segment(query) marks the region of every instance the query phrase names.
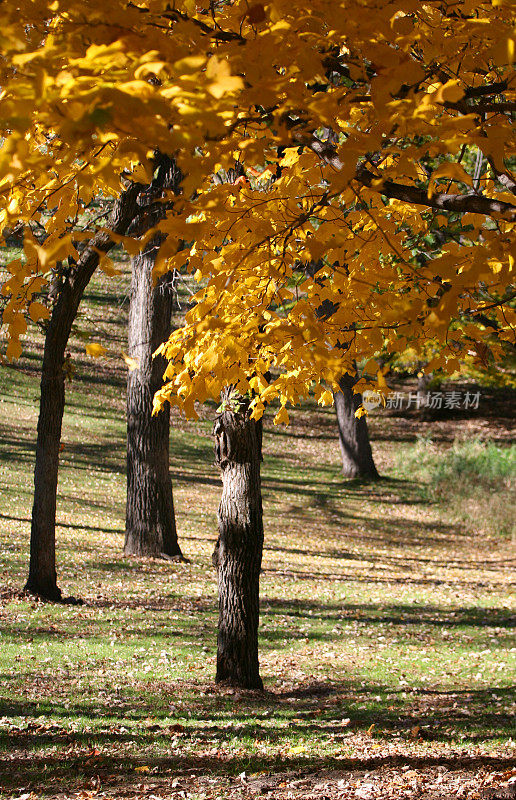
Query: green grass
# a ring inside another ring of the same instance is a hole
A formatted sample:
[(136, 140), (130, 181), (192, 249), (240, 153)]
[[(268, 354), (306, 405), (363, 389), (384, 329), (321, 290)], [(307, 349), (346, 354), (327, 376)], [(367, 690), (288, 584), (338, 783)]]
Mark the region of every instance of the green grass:
[[(304, 406), (293, 414), (289, 429), (265, 425), (263, 477), (265, 545), (261, 590), (260, 659), (266, 694), (233, 693), (214, 687), (217, 609), (215, 575), (211, 565), (220, 483), (212, 448), (212, 408), (194, 423), (172, 415), (171, 464), (180, 541), (190, 564), (132, 560), (123, 556), (125, 484), (124, 366), (113, 358), (93, 362), (84, 355), (82, 342), (75, 338), (70, 348), (77, 365), (76, 379), (68, 387), (60, 476), (57, 537), (59, 582), (64, 593), (84, 598), (85, 606), (47, 605), (19, 595), (27, 573), (33, 464), (41, 341), (34, 337), (19, 365), (0, 370), (0, 569), (2, 575), (0, 673), (0, 786), (4, 796), (88, 797), (98, 791), (106, 797), (145, 794), (174, 797), (173, 781), (181, 780), (186, 798), (228, 797), (245, 790), (239, 775), (286, 771), (347, 770), (363, 776), (384, 768), (429, 773), (436, 769), (479, 771), (507, 767), (512, 752), (513, 604), (510, 542), (496, 531), (475, 532), (427, 490), (461, 476), (471, 484), (489, 480), (499, 496), (515, 451), (474, 444), (449, 447), (458, 423), (439, 423), (440, 442), (429, 445), (416, 444), (414, 425), (378, 414), (371, 419), (376, 460), (386, 479), (376, 484), (342, 481), (333, 410)], [(113, 353), (123, 347), (126, 286), (121, 278), (115, 290), (103, 275), (94, 282), (79, 325), (98, 341), (109, 332)]]

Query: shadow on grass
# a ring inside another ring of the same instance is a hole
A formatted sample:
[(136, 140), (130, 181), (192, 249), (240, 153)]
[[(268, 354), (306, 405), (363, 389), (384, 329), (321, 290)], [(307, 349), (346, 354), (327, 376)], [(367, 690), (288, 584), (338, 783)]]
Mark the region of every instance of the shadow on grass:
[[(58, 520), (56, 522), (56, 527), (77, 530), (89, 530), (101, 533), (108, 533), (123, 534), (123, 531), (122, 527), (116, 528), (108, 528), (104, 526), (101, 527), (97, 525), (94, 526), (86, 524), (76, 524), (62, 522)], [(23, 517), (0, 513), (0, 518), (13, 521), (24, 522), (30, 524), (32, 520), (28, 517)], [(119, 562), (109, 562), (109, 566), (115, 569), (120, 569)], [(103, 562), (104, 566), (107, 566), (108, 562)], [(94, 550), (94, 548), (89, 548), (90, 550)]]
[[(329, 558), (338, 560), (355, 561), (370, 563), (377, 568), (383, 566), (393, 566), (397, 569), (405, 567), (410, 570), (409, 565), (427, 564), (442, 565), (442, 558), (436, 557), (432, 558), (421, 555), (415, 556), (403, 555), (403, 557), (396, 555), (391, 556), (384, 552), (377, 556), (372, 553), (351, 551), (344, 548), (333, 548), (323, 547), (319, 550), (313, 550), (308, 548), (283, 546), (264, 543), (264, 552), (275, 552), (319, 558)], [(466, 570), (476, 569), (477, 565), (469, 559), (460, 559), (448, 556), (446, 560), (447, 565)], [(363, 535), (360, 531), (360, 540), (385, 541), (385, 537), (378, 537)], [(489, 560), (489, 566), (506, 565), (507, 559)], [(431, 530), (440, 529), (448, 533), (450, 526), (440, 526), (436, 524), (427, 525)], [(402, 532), (399, 538), (399, 543), (408, 541)], [(356, 538), (352, 534), (346, 533), (345, 539)], [(426, 527), (418, 521), (414, 521), (414, 526)], [(398, 539), (391, 539), (391, 543), (397, 543)], [(334, 578), (338, 579), (340, 576), (336, 574)], [(182, 537), (186, 539), (195, 537)], [(321, 544), (326, 545), (327, 541)]]
[(390, 587), (397, 586), (416, 586), (432, 588), (442, 586), (465, 590), (482, 589), (498, 585), (509, 590), (509, 584), (505, 581), (466, 579), (461, 580), (454, 578), (449, 580), (436, 578), (414, 578), (409, 575), (380, 577), (377, 573), (372, 574), (359, 575), (355, 572), (339, 573), (323, 571), (307, 571), (284, 568), (267, 567), (262, 570), (264, 575), (276, 576), (298, 580), (315, 582), (324, 581), (333, 583), (368, 584), (382, 585)]
[[(200, 773), (221, 778), (236, 778), (242, 771), (270, 773), (293, 772), (300, 775), (315, 773), (347, 771), (366, 773), (375, 770), (394, 768), (407, 769), (420, 769), (443, 766), (450, 770), (480, 769), (495, 770), (511, 769), (515, 759), (490, 756), (447, 755), (422, 757), (397, 755), (348, 758), (289, 758), (285, 756), (255, 758), (251, 757), (225, 757), (223, 753), (217, 756), (188, 754), (162, 758), (148, 757), (143, 759), (137, 755), (132, 757), (94, 756), (85, 753), (78, 755), (40, 757), (32, 755), (14, 759), (10, 769), (0, 764), (0, 787), (13, 791), (32, 790), (42, 797), (55, 797), (56, 792), (65, 792), (67, 796), (72, 792), (97, 786), (141, 796), (142, 776), (135, 770), (139, 767), (149, 767), (150, 774), (146, 782), (164, 780), (163, 789), (168, 790), (168, 781), (180, 777), (192, 777)], [(185, 792), (176, 796), (187, 796)]]
[[(487, 646), (493, 628), (502, 629), (508, 633), (516, 627), (516, 618), (508, 609), (472, 607), (450, 608), (434, 605), (327, 603), (309, 600), (264, 597), (261, 603), (262, 625), (260, 632), (260, 650), (275, 649), (287, 636), (290, 641), (327, 642), (335, 641), (349, 623), (360, 622), (387, 630), (396, 628), (396, 646), (402, 646), (423, 634), (435, 636), (435, 629), (475, 629), (475, 647)], [(125, 598), (93, 601), (88, 604), (92, 608), (140, 610), (154, 614), (153, 620), (133, 618), (127, 622), (123, 639), (118, 639), (118, 645), (132, 646), (141, 637), (158, 641), (165, 646), (168, 640), (182, 636), (188, 646), (211, 646), (214, 640), (217, 607), (216, 598), (185, 598), (175, 594), (144, 602)], [(84, 618), (80, 609), (75, 614), (60, 623), (54, 619), (51, 626), (43, 626), (36, 622), (17, 626), (5, 623), (0, 628), (4, 642), (50, 641), (59, 642), (80, 638), (101, 643), (113, 635), (113, 621), (108, 618), (96, 619)], [(182, 619), (168, 619), (171, 612), (185, 615)], [(288, 628), (278, 624), (278, 617), (289, 622)]]
[[(374, 723), (376, 732), (370, 739), (377, 742), (414, 741), (414, 726), (418, 726), (417, 737), (431, 742), (484, 741), (506, 734), (512, 722), (509, 714), (493, 708), (493, 694), (500, 701), (510, 700), (511, 690), (493, 686), (476, 691), (440, 692), (421, 690), (407, 699), (402, 692), (387, 693), (384, 686), (373, 684), (356, 689), (351, 682), (332, 685), (314, 683), (289, 690), (250, 696), (229, 696), (201, 686), (154, 684), (154, 692), (134, 697), (123, 691), (112, 706), (95, 699), (91, 705), (75, 701), (68, 708), (48, 700), (37, 702), (0, 700), (0, 716), (23, 718), (11, 731), (0, 733), (0, 747), (10, 753), (5, 759), (0, 751), (0, 779), (6, 789), (37, 790), (41, 795), (77, 788), (82, 780), (97, 776), (113, 785), (135, 786), (143, 780), (134, 767), (145, 763), (155, 776), (181, 775), (192, 771), (230, 777), (238, 775), (244, 769), (248, 772), (294, 770), (349, 770), (368, 771), (388, 767), (422, 768), (445, 765), (448, 769), (511, 768), (512, 758), (454, 752), (435, 754), (349, 755), (354, 734), (365, 734)], [(323, 736), (342, 743), (342, 756), (311, 757), (307, 755), (290, 756), (275, 752), (264, 755), (252, 749), (265, 742), (273, 747), (287, 745), (298, 735), (309, 743)], [(172, 722), (169, 698), (183, 694), (190, 692), (187, 721)], [(68, 719), (83, 721), (90, 730), (70, 730), (65, 727)], [(156, 724), (146, 728), (145, 722), (151, 715)], [(126, 752), (112, 751), (120, 743)], [(98, 726), (96, 730), (90, 727), (94, 721)], [(351, 718), (343, 723), (343, 716)]]
[(442, 626), (442, 628), (472, 626), (481, 628), (500, 627), (510, 629), (516, 628), (516, 615), (506, 608), (462, 607), (448, 607), (426, 604), (422, 605), (390, 604), (322, 603), (317, 601), (292, 598), (288, 600), (266, 597), (261, 600), (263, 615), (271, 616), (277, 615), (306, 618), (310, 620), (321, 619), (325, 621), (343, 621), (353, 620), (384, 625)]

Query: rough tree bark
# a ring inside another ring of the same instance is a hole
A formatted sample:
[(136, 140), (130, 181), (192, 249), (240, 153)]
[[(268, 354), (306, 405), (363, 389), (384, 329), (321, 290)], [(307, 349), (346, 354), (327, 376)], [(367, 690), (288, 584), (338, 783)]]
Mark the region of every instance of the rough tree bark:
[[(147, 246), (146, 251), (132, 260), (132, 276), (128, 331), (128, 354), (138, 362), (137, 368), (129, 372), (127, 387), (127, 488), (125, 554), (141, 556), (182, 557), (177, 536), (169, 462), (170, 410), (168, 404), (156, 416), (152, 416), (153, 396), (161, 386), (166, 363), (161, 355), (153, 359), (153, 353), (170, 335), (173, 294), (170, 274), (163, 276), (154, 287), (153, 268), (163, 237), (157, 235)], [(179, 192), (182, 175), (173, 158), (161, 153), (155, 153), (155, 175), (152, 182), (140, 196), (138, 202), (146, 209), (133, 233), (141, 236), (164, 218), (171, 203), (161, 200), (166, 191)]]
[[(57, 602), (63, 598), (57, 583), (55, 548), (55, 523), (60, 439), (65, 400), (65, 374), (63, 369), (66, 349), (71, 329), (81, 298), (99, 262), (100, 253), (108, 251), (115, 243), (107, 233), (98, 233), (84, 250), (78, 260), (62, 270), (57, 297), (47, 324), (42, 367), (40, 405), (38, 424), (34, 478), (34, 497), (32, 513), (29, 574), (25, 590)], [(109, 229), (118, 234), (124, 234), (137, 211), (136, 198), (139, 190), (138, 186), (132, 186), (121, 194), (114, 206), (108, 225)]]
[(334, 393), (334, 397), (338, 426), (340, 447), (342, 456), (343, 474), (345, 478), (365, 478), (374, 480), (380, 478), (374, 463), (370, 442), (366, 417), (356, 418), (355, 413), (363, 401), (360, 393), (354, 394), (353, 389), (357, 379), (346, 373), (339, 381), (340, 391)]
[(255, 421), (249, 417), (249, 400), (232, 393), (230, 388), (224, 391), (222, 399), (222, 411), (216, 420), (214, 428), (216, 459), (221, 468), (223, 487), (218, 514), (219, 537), (213, 556), (213, 564), (217, 568), (219, 600), (219, 616), (216, 681), (247, 689), (262, 689), (263, 685), (259, 673), (258, 650), (259, 600), (259, 583), (263, 546), (263, 524), (260, 473), (262, 429), (261, 421)]
[(170, 276), (165, 276), (154, 286), (151, 276), (160, 239), (155, 239), (148, 246), (145, 252), (133, 259), (128, 334), (128, 352), (138, 363), (138, 367), (128, 373), (127, 394), (127, 484), (126, 531), (124, 551), (126, 555), (182, 557), (177, 538), (172, 487), (169, 471), (169, 443), (170, 413), (168, 404), (156, 415), (152, 417), (153, 397), (162, 384), (165, 362), (163, 356), (151, 357), (158, 346), (169, 337), (173, 295)]

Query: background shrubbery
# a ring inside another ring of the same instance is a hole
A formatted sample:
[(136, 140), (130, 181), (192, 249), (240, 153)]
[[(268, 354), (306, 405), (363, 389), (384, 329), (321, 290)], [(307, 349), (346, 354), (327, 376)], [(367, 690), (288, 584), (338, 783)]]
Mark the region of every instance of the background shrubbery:
[(454, 519), (463, 523), (469, 531), (493, 535), (516, 536), (516, 445), (502, 447), (494, 443), (476, 439), (465, 441), (457, 439), (449, 449), (444, 451), (429, 438), (419, 437), (417, 443), (403, 456), (403, 466), (407, 469), (420, 471), (425, 481), (423, 491), (427, 499), (446, 505)]

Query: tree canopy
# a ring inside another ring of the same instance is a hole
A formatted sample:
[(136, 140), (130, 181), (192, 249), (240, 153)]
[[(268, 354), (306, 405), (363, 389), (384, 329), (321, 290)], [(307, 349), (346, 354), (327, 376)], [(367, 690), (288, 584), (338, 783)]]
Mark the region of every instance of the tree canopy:
[[(331, 390), (359, 358), (367, 361), (365, 370), (383, 380), (375, 354), (435, 340), (440, 349), (428, 368), (455, 368), (460, 355), (471, 351), (481, 360), (498, 359), (514, 344), (514, 226), (516, 219), (513, 118), (516, 107), (514, 71), (515, 15), (510, 1), (314, 0), (309, 6), (300, 0), (212, 2), (147, 0), (131, 2), (3, 1), (0, 70), (0, 157), (1, 227), (24, 231), (24, 255), (8, 264), (10, 276), (3, 286), (3, 321), (9, 332), (8, 358), (19, 356), (28, 313), (35, 322), (49, 315), (41, 293), (57, 262), (77, 258), (82, 242), (103, 225), (103, 217), (83, 216), (94, 198), (116, 196), (129, 181), (152, 182), (153, 155), (157, 150), (175, 157), (183, 174), (182, 193), (157, 227), (166, 236), (157, 261), (157, 274), (171, 268), (192, 270), (200, 286), (193, 309), (162, 350), (170, 361), (157, 403), (170, 400), (192, 415), (195, 401), (217, 396), (228, 383), (242, 394), (252, 390), (255, 417), (273, 397), (282, 402), (275, 421), (288, 421), (287, 407), (313, 388), (320, 403), (332, 402)], [(141, 240), (112, 236), (134, 254), (156, 232), (152, 230)], [(240, 177), (231, 182), (216, 179), (237, 163)], [(100, 267), (114, 269), (105, 254)]]

